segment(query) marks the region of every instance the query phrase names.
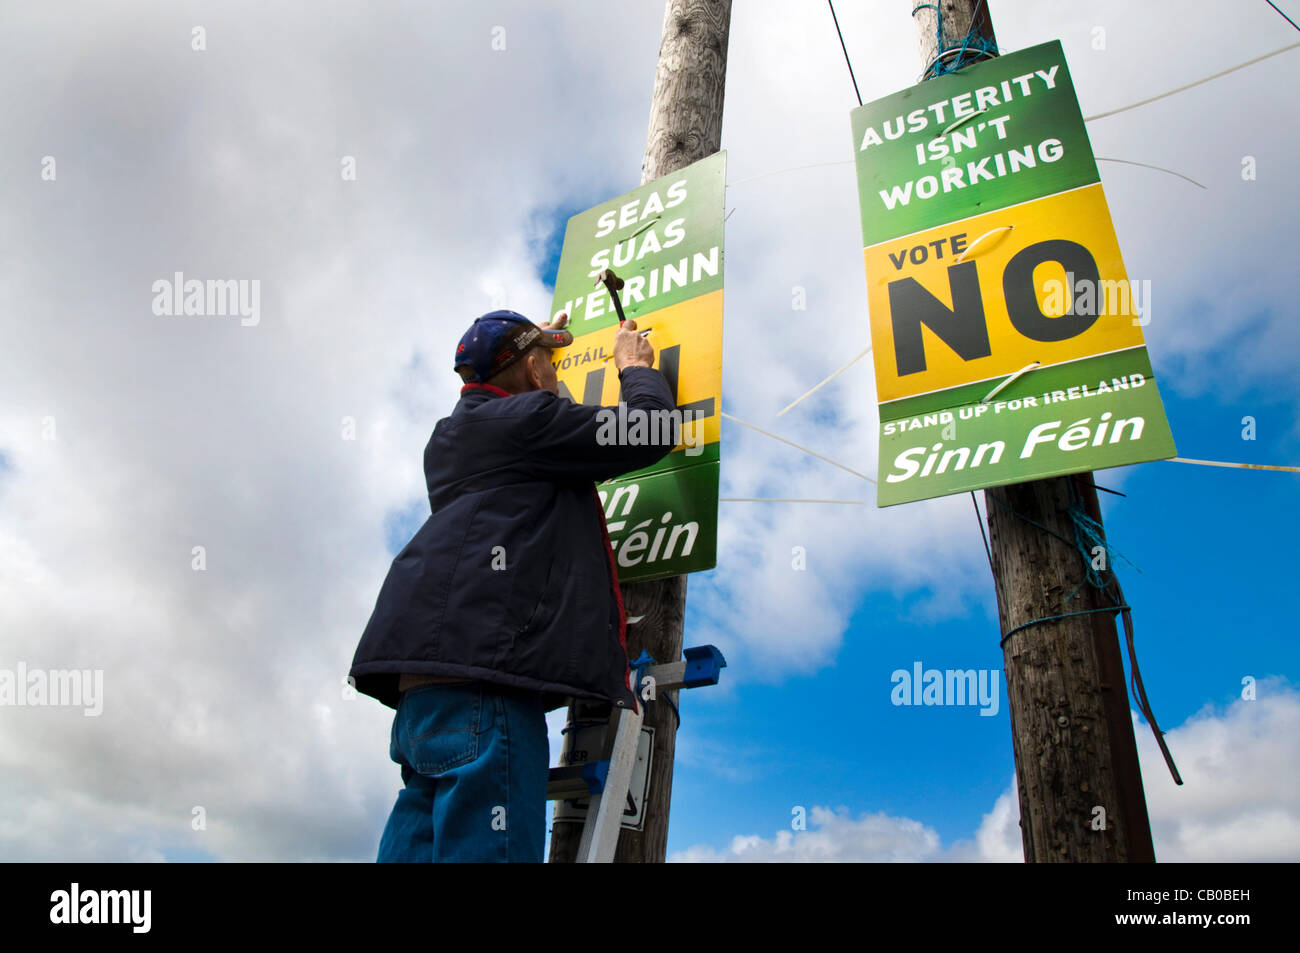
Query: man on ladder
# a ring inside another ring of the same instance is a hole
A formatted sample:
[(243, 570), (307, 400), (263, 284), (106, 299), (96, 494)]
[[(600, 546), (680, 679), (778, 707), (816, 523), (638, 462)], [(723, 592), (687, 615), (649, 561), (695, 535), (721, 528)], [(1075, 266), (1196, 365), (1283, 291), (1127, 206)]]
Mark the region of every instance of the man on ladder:
[[(544, 713), (565, 704), (568, 697), (605, 699), (618, 709), (640, 712), (627, 675), (626, 620), (602, 506), (593, 484), (650, 465), (672, 450), (670, 427), (641, 427), (646, 439), (635, 446), (608, 439), (607, 410), (561, 398), (549, 351), (572, 343), (565, 316), (540, 327), (512, 311), (495, 311), (477, 319), (458, 344), (454, 367), (465, 383), (452, 414), (437, 423), (425, 452), (424, 465), (432, 515), (394, 560), (355, 654), (350, 674), (357, 690), (396, 709), (389, 746), (404, 783), (380, 840), (378, 861), (543, 861), (549, 755)], [(675, 410), (675, 398), (661, 373), (653, 368), (654, 350), (630, 318), (617, 329), (612, 355), (628, 414)]]

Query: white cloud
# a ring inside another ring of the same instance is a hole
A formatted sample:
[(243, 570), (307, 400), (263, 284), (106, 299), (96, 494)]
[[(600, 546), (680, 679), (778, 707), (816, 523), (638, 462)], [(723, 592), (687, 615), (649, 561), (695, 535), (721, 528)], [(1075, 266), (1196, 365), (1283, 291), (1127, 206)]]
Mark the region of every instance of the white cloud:
[(935, 862), (958, 861), (1017, 861), (1021, 859), (1014, 817), (1010, 825), (1017, 839), (1012, 852), (1006, 842), (1010, 809), (1004, 794), (985, 818), (974, 842), (958, 842), (945, 850), (936, 831), (919, 821), (882, 812), (855, 817), (845, 808), (811, 807), (806, 818), (808, 830), (782, 830), (770, 839), (754, 835), (734, 837), (727, 847), (719, 850), (698, 845), (670, 856), (670, 862)]
[(1184, 783), (1177, 787), (1170, 778), (1148, 726), (1134, 722), (1157, 855), (1160, 861), (1300, 861), (1300, 693), (1278, 678), (1258, 681), (1256, 701), (1236, 700), (1224, 710), (1208, 707), (1165, 736)]
[(931, 859), (938, 850), (938, 836), (932, 829), (909, 819), (891, 817), (882, 813), (854, 819), (844, 810), (837, 811), (814, 805), (808, 814), (808, 831), (780, 831), (771, 840), (755, 836), (736, 836), (724, 851), (695, 847), (669, 858), (674, 861), (691, 862), (787, 862), (914, 861)]
[[(1300, 860), (1300, 694), (1278, 680), (1260, 681), (1258, 701), (1238, 700), (1219, 713), (1208, 707), (1165, 736), (1185, 783), (1180, 787), (1172, 783), (1149, 729), (1134, 718), (1157, 859), (1163, 862), (1279, 862)], [(670, 860), (682, 862), (878, 862), (887, 861), (1018, 862), (1023, 859), (1015, 778), (982, 820), (973, 837), (943, 848), (935, 831), (919, 820), (876, 813), (853, 818), (846, 809), (811, 808), (807, 831), (781, 831), (769, 838), (756, 835), (736, 836), (725, 849), (697, 845), (674, 854)]]

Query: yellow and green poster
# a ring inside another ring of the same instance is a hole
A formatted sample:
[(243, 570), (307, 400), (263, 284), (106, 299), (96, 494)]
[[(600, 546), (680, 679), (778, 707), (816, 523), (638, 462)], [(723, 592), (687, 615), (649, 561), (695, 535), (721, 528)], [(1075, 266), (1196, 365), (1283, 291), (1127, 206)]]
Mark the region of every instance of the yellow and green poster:
[(980, 488), (1171, 457), (1176, 453), (1141, 331), (1150, 318), (1150, 283), (1129, 281), (1060, 43), (1056, 41), (976, 64), (866, 105), (852, 112), (872, 340), (880, 414), (878, 505), (885, 506)]
[(635, 321), (656, 350), (655, 366), (663, 373), (675, 395), (682, 439), (674, 450), (655, 465), (598, 485), (621, 581), (646, 580), (713, 568), (716, 564), (723, 296), (723, 210), (725, 179), (725, 151), (709, 157), (572, 217), (568, 222), (555, 285), (551, 318), (566, 311), (574, 344), (553, 354), (562, 395), (584, 404), (616, 405), (621, 388), (611, 354), (619, 320), (606, 288), (593, 283), (597, 274), (608, 267), (626, 282), (619, 296), (627, 317)]

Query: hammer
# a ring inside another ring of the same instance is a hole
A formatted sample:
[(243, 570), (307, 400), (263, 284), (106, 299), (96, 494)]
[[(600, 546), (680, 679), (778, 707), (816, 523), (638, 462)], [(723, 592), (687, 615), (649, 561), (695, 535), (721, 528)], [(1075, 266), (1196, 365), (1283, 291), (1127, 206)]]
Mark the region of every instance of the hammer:
[[(604, 284), (613, 300), (619, 318), (620, 326), (625, 320), (625, 316), (618, 293), (625, 283), (623, 279), (619, 278), (611, 269), (605, 268), (598, 273), (594, 285)], [(651, 329), (647, 328), (639, 332), (642, 337), (646, 337)], [(612, 353), (604, 358), (606, 362), (613, 357)]]
[(598, 273), (594, 285), (604, 284), (612, 299), (621, 325), (625, 319), (625, 316), (619, 296), (618, 291), (624, 287), (625, 281), (620, 278), (609, 268), (605, 268)]

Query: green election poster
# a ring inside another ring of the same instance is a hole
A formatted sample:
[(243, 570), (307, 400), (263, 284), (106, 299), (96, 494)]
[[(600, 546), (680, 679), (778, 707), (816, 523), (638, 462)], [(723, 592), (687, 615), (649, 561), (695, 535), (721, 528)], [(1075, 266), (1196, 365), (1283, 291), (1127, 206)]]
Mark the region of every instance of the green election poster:
[[(584, 404), (617, 405), (621, 386), (610, 355), (619, 320), (607, 288), (594, 282), (598, 273), (609, 267), (626, 283), (619, 295), (625, 312), (655, 347), (655, 366), (663, 373), (676, 398), (676, 420), (681, 439), (675, 449), (655, 465), (598, 485), (621, 581), (646, 580), (713, 568), (716, 564), (723, 295), (723, 207), (726, 155), (720, 152), (572, 217), (567, 224), (552, 304), (552, 318), (568, 312), (574, 343), (553, 355), (562, 395)], [(635, 439), (635, 428), (620, 423), (619, 439)]]
[(1176, 453), (1141, 330), (1150, 320), (1150, 283), (1129, 281), (1060, 42), (1053, 42), (985, 61), (852, 110), (868, 301), (880, 418), (877, 504), (886, 506), (980, 488), (1171, 457)]

